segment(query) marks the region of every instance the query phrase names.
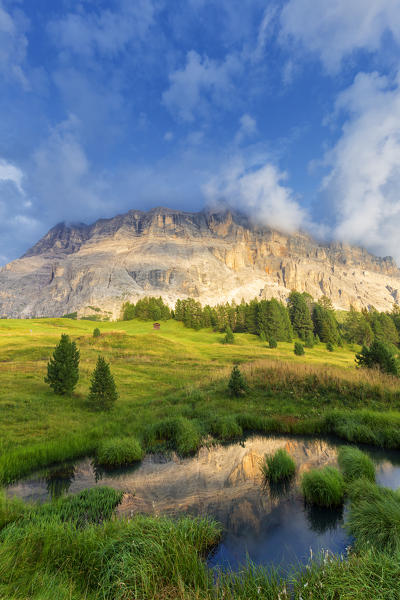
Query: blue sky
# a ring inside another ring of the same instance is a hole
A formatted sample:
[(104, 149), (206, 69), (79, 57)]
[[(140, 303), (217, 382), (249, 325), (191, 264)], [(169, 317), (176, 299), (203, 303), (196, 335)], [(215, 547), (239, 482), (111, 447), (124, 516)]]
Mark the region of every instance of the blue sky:
[(143, 210), (160, 205), (192, 211), (225, 203), (250, 215), (256, 221), (290, 231), (301, 228), (326, 239), (335, 238), (365, 246), (377, 254), (400, 257), (400, 9), (399, 0), (185, 0), (34, 0), (0, 0), (0, 265), (19, 256), (54, 224), (61, 221), (90, 222), (135, 208)]

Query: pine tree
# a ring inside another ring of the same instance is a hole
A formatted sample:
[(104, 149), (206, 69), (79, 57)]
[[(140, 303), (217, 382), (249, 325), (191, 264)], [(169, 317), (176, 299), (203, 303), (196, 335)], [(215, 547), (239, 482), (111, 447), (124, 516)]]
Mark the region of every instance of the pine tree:
[(308, 332), (306, 336), (305, 343), (305, 347), (310, 349), (313, 348), (314, 344), (314, 337), (312, 333), (310, 332)]
[(245, 394), (248, 388), (247, 383), (244, 377), (240, 371), (237, 365), (235, 365), (232, 370), (230, 378), (228, 384), (228, 389), (231, 396), (235, 396), (237, 397)]
[(292, 291), (288, 299), (289, 313), (294, 332), (304, 341), (308, 332), (313, 332), (313, 324), (309, 308), (307, 301), (310, 294), (305, 295), (295, 291)]
[(224, 343), (227, 344), (233, 344), (235, 340), (234, 339), (234, 335), (231, 328), (228, 325), (226, 329), (226, 334), (224, 338)]
[(79, 366), (80, 354), (75, 342), (71, 342), (68, 335), (62, 333), (61, 339), (47, 365), (47, 376), (44, 381), (48, 383), (55, 393), (62, 395), (71, 394), (76, 386), (79, 379)]
[(305, 353), (303, 344), (300, 342), (295, 342), (294, 347), (294, 354), (298, 356), (304, 355)]
[(93, 331), (93, 337), (96, 338), (100, 336), (101, 334), (101, 333), (99, 328), (95, 328)]
[(102, 356), (99, 356), (97, 362), (96, 367), (92, 374), (90, 391), (88, 401), (94, 410), (109, 410), (118, 398), (118, 395), (114, 379), (111, 373), (109, 365)]

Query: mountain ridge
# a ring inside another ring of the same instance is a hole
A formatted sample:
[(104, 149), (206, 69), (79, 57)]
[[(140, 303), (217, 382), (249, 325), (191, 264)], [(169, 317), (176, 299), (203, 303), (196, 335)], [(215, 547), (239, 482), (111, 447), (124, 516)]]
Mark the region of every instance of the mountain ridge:
[(337, 308), (347, 308), (352, 304), (358, 308), (374, 306), (381, 310), (388, 310), (400, 297), (400, 271), (391, 257), (378, 258), (364, 249), (339, 242), (320, 243), (303, 231), (290, 234), (253, 223), (243, 214), (229, 210), (191, 212), (158, 207), (148, 211), (132, 210), (108, 219), (100, 219), (89, 225), (58, 223), (21, 257), (0, 269), (0, 315), (10, 317), (55, 316), (77, 311), (81, 316), (90, 314), (90, 307), (97, 307), (116, 318), (124, 301), (134, 301), (146, 295), (160, 295), (171, 305), (179, 298), (192, 296), (204, 304), (261, 297), (286, 298), (292, 289), (309, 292), (316, 299), (323, 294), (329, 296)]

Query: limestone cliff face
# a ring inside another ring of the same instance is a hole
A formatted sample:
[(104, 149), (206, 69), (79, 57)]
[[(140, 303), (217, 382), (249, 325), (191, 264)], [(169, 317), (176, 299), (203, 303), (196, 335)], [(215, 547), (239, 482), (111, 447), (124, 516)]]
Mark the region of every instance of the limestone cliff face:
[(132, 211), (114, 218), (100, 220), (92, 225), (57, 225), (23, 256), (0, 269), (0, 316), (14, 317), (57, 316), (76, 311), (82, 316), (94, 314), (93, 307), (114, 318), (119, 316), (122, 303), (127, 300), (134, 301), (146, 295), (160, 295), (172, 305), (177, 298), (194, 297), (203, 303), (214, 304), (224, 301), (269, 297), (286, 298), (292, 289), (309, 292), (315, 299), (324, 294), (330, 297), (336, 307), (346, 309), (352, 304), (360, 308), (372, 305), (381, 310), (390, 309), (394, 302), (400, 301), (400, 272), (391, 257), (377, 258), (365, 250), (339, 243), (320, 244), (305, 233), (284, 234), (272, 229), (255, 225), (241, 214), (207, 212), (193, 213), (157, 208), (148, 212)]

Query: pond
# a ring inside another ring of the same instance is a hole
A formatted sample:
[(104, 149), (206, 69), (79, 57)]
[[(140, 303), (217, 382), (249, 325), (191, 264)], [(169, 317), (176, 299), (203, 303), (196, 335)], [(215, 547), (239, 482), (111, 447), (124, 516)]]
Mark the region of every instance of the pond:
[[(223, 524), (224, 532), (221, 542), (208, 559), (209, 565), (235, 569), (249, 557), (255, 564), (285, 566), (309, 560), (311, 551), (314, 555), (323, 549), (342, 554), (351, 541), (343, 528), (343, 510), (312, 509), (305, 505), (299, 489), (300, 474), (312, 468), (336, 464), (338, 443), (331, 440), (290, 437), (270, 437), (254, 436), (243, 442), (201, 449), (196, 457), (181, 459), (174, 454), (169, 457), (149, 455), (136, 467), (110, 472), (98, 471), (89, 458), (75, 463), (53, 468), (40, 475), (34, 475), (9, 487), (8, 494), (17, 496), (27, 501), (41, 501), (66, 493), (75, 493), (95, 486), (106, 485), (124, 491), (123, 500), (117, 511), (119, 515), (130, 516), (137, 513), (176, 515), (182, 514), (209, 515)], [(260, 461), (266, 453), (272, 453), (283, 447), (293, 456), (297, 466), (296, 477), (290, 486), (281, 488), (265, 486), (259, 468)], [(395, 489), (400, 487), (400, 452), (367, 448), (375, 463), (378, 483)]]

